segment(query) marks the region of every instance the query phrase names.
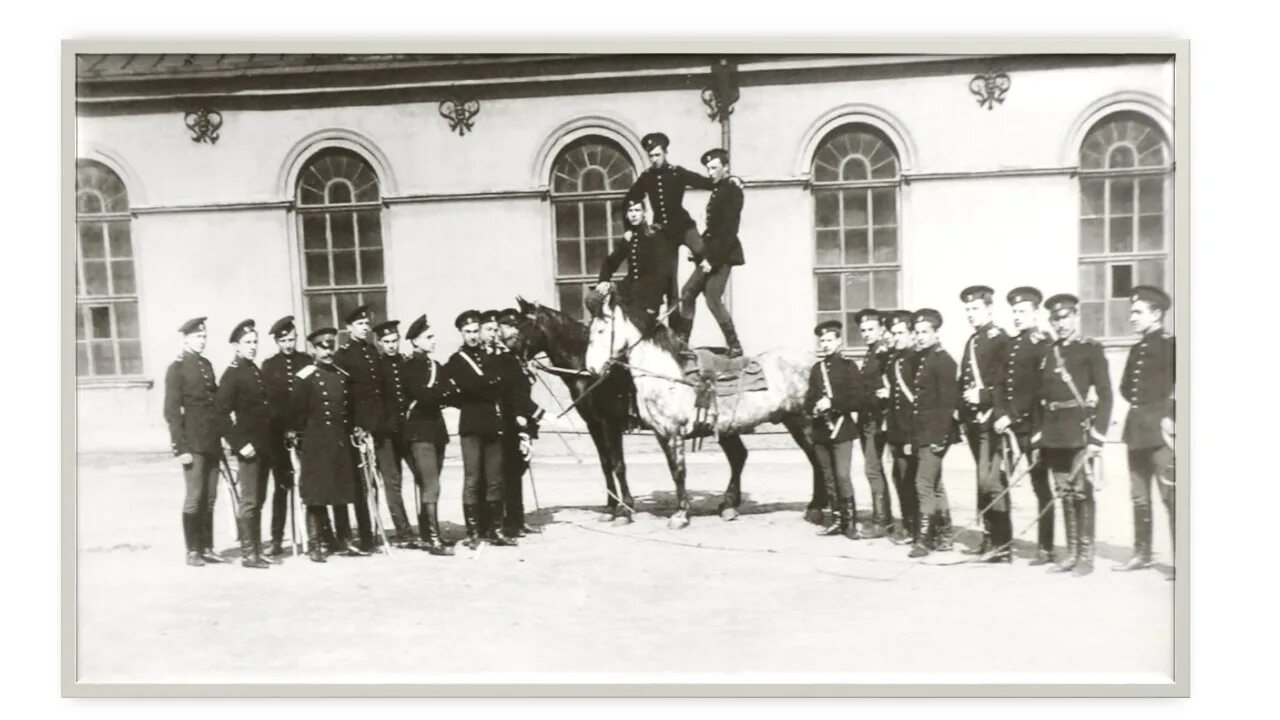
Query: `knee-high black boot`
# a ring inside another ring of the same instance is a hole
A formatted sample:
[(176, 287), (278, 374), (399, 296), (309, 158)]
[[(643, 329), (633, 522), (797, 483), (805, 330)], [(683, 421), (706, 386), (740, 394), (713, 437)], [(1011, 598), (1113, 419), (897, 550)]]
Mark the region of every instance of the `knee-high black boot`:
[(503, 519), (504, 509), (502, 500), (488, 501), (484, 535), (485, 539), (489, 541), (492, 545), (504, 547), (517, 545), (516, 539), (507, 536), (503, 527)]
[(182, 516), (183, 533), (186, 551), (186, 563), (191, 566), (200, 567), (206, 564), (200, 552), (199, 525), (198, 514), (184, 512)]

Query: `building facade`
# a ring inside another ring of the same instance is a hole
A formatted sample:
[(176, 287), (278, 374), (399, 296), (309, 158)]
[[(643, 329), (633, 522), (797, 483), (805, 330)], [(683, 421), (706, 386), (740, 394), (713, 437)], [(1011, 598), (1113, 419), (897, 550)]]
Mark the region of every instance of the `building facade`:
[[(81, 449), (168, 447), (161, 415), (163, 373), (180, 348), (176, 327), (190, 316), (209, 315), (209, 357), (219, 370), (232, 358), (226, 335), (244, 317), (265, 324), (291, 313), (307, 328), (333, 323), (359, 302), (372, 302), (380, 316), (409, 320), (424, 312), (441, 331), (441, 352), (453, 350), (452, 319), (461, 309), (510, 307), (517, 295), (580, 313), (583, 290), (622, 231), (619, 198), (647, 163), (639, 138), (652, 130), (671, 136), (670, 160), (697, 171), (702, 151), (727, 144), (733, 172), (747, 183), (741, 235), (747, 263), (734, 271), (729, 300), (747, 353), (813, 344), (810, 329), (818, 319), (845, 319), (862, 307), (935, 307), (945, 315), (942, 342), (956, 355), (968, 334), (957, 295), (964, 286), (984, 282), (1002, 293), (1020, 284), (1081, 296), (1084, 333), (1104, 339), (1118, 371), (1128, 338), (1128, 288), (1150, 282), (1173, 292), (1173, 58), (1158, 56), (518, 56), (84, 55), (77, 57), (77, 425)], [(693, 340), (719, 344), (718, 329), (704, 310)], [(684, 204), (701, 226), (707, 193), (689, 192)], [(1000, 300), (996, 318), (1007, 326), (1008, 310)]]

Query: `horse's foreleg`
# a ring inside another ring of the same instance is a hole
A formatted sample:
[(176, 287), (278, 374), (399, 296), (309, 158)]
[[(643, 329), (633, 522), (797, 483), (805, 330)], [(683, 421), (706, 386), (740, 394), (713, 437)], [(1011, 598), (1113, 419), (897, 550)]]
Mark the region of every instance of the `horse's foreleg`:
[(741, 476), (748, 454), (748, 450), (739, 435), (722, 433), (719, 437), (719, 443), (729, 463), (731, 472), (729, 482), (719, 507), (720, 516), (725, 520), (735, 520), (738, 516), (738, 510), (741, 500)]
[(609, 434), (600, 419), (592, 419), (586, 423), (598, 455), (600, 464), (605, 480), (608, 496), (606, 503), (609, 517), (603, 519), (609, 520), (616, 516), (618, 512), (614, 476), (614, 457), (616, 453), (610, 446)]
[(784, 425), (805, 454), (811, 466), (813, 488), (811, 500), (807, 507), (805, 519), (809, 522), (819, 525), (823, 524), (823, 511), (829, 502), (824, 481), (816, 458), (812, 436), (812, 424), (805, 418), (798, 416), (793, 416), (783, 421)]
[(628, 482), (623, 444), (623, 426), (620, 422), (610, 421), (606, 432), (610, 439), (610, 444), (612, 451), (612, 467), (613, 475), (616, 477), (621, 501), (624, 506), (619, 509), (618, 519), (630, 523), (632, 511), (635, 507), (635, 503), (630, 491)]
[(669, 438), (658, 434), (659, 442), (667, 459), (669, 468), (676, 488), (677, 500), (677, 510), (669, 520), (668, 525), (669, 529), (681, 529), (688, 526), (690, 505), (685, 485), (686, 472), (684, 439), (680, 437)]

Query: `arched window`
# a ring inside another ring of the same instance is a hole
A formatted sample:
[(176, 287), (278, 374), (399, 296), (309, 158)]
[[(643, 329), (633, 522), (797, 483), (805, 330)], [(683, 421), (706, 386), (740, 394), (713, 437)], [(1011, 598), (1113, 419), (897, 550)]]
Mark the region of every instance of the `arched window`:
[[(1105, 117), (1090, 130), (1080, 149), (1080, 286), (1082, 334), (1094, 337), (1117, 337), (1130, 334), (1128, 319), (1130, 290), (1136, 285), (1151, 284), (1173, 293), (1171, 245), (1171, 185), (1173, 168), (1167, 138), (1151, 120), (1137, 113), (1125, 112)], [(1171, 328), (1172, 313), (1165, 319)]]
[(852, 124), (833, 129), (820, 143), (813, 159), (812, 178), (815, 212), (815, 273), (817, 321), (838, 320), (844, 324), (847, 342), (854, 346), (862, 344), (852, 315), (866, 307), (886, 309), (899, 307), (901, 263), (899, 217), (900, 162), (894, 146), (880, 131), (866, 125)]
[(127, 190), (118, 176), (102, 163), (78, 159), (76, 178), (76, 222), (78, 234), (76, 278), (76, 371), (79, 378), (137, 376), (143, 374), (138, 307), (138, 297)]
[(635, 179), (635, 171), (630, 159), (616, 144), (605, 138), (590, 136), (578, 140), (567, 146), (556, 158), (550, 183), (555, 231), (555, 279), (560, 309), (573, 315), (588, 318), (583, 302), (586, 287), (594, 283), (602, 263), (622, 236), (625, 211), (621, 201)]
[(378, 177), (367, 162), (354, 152), (339, 148), (329, 148), (316, 153), (300, 171), (297, 187), (297, 200), (302, 244), (303, 286), (308, 329), (327, 326), (343, 329), (342, 319), (361, 304), (371, 304), (378, 322), (386, 318), (386, 285)]

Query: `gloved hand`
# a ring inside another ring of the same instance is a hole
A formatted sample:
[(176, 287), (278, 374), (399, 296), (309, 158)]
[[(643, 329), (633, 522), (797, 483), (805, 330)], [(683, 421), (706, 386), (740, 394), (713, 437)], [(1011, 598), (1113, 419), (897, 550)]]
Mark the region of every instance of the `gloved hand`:
[(176, 456), (176, 457), (180, 464), (184, 466), (189, 465), (193, 463), (193, 457), (191, 453), (182, 453)]
[(520, 441), (519, 444), (521, 454), (523, 459), (527, 462), (531, 459), (532, 453), (532, 443), (528, 434), (522, 432), (519, 436)]

